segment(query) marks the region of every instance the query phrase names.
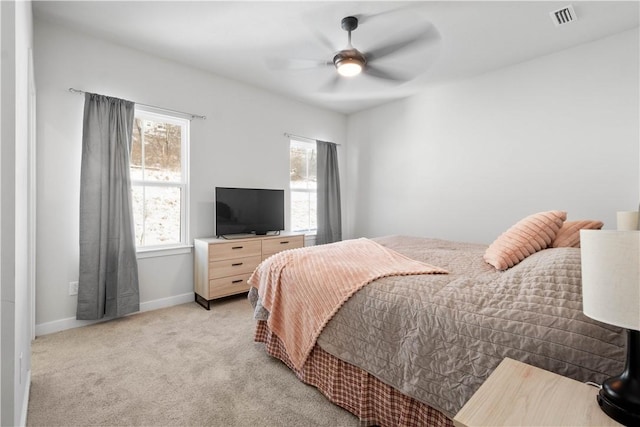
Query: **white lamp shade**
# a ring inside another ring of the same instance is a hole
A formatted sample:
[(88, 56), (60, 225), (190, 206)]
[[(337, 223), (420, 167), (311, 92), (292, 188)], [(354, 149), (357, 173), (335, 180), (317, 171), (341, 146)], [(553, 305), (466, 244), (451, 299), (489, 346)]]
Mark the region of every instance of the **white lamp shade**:
[(640, 215), (640, 211), (618, 211), (617, 214), (617, 230), (621, 231), (624, 230), (639, 230), (640, 220), (639, 222)]
[(581, 230), (580, 235), (582, 278), (583, 310), (584, 314), (596, 320), (609, 324), (629, 329), (640, 330), (640, 231), (586, 230)]

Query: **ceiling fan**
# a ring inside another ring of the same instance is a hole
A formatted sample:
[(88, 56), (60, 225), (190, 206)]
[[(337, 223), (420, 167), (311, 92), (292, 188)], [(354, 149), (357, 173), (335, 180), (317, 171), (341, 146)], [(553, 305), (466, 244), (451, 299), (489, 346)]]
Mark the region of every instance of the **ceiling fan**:
[(367, 62), (366, 56), (352, 46), (351, 40), (352, 38), (351, 34), (358, 26), (358, 18), (351, 16), (349, 16), (342, 19), (341, 24), (342, 29), (348, 32), (348, 40), (347, 47), (339, 52), (334, 56), (333, 61), (338, 73), (346, 77), (351, 77), (361, 73)]
[[(325, 89), (334, 89), (343, 78), (352, 78), (361, 74), (388, 81), (403, 82), (412, 79), (405, 73), (387, 71), (389, 67), (398, 66), (388, 59), (384, 69), (379, 66), (380, 60), (399, 52), (409, 47), (428, 41), (439, 41), (439, 34), (433, 25), (427, 23), (409, 37), (384, 44), (365, 51), (360, 51), (352, 45), (352, 32), (358, 28), (359, 22), (358, 16), (346, 16), (341, 21), (341, 28), (348, 33), (347, 46), (340, 51), (334, 52), (332, 60), (301, 60), (307, 64), (300, 66), (300, 61), (286, 61), (286, 68), (294, 69), (309, 68), (310, 63), (312, 68), (334, 66), (336, 73), (334, 78), (326, 84)], [(331, 48), (330, 42), (323, 37), (318, 35), (324, 45)]]

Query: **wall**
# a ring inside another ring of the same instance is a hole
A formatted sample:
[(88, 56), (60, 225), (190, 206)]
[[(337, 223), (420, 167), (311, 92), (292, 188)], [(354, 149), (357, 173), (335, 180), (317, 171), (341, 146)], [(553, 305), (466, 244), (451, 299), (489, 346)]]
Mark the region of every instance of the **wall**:
[[(72, 87), (209, 116), (206, 121), (192, 121), (192, 157), (191, 238), (213, 234), (213, 189), (216, 185), (277, 187), (286, 188), (288, 181), (288, 146), (284, 131), (343, 143), (340, 149), (346, 238), (400, 233), (488, 243), (507, 227), (527, 214), (548, 209), (567, 209), (570, 219), (599, 218), (610, 228), (615, 227), (615, 211), (636, 209), (639, 197), (638, 30), (631, 31), (477, 77), (433, 87), (416, 96), (346, 117), (316, 108), (125, 47), (101, 41), (36, 18), (35, 33), (38, 92), (38, 208), (36, 321), (39, 334), (81, 324), (74, 320), (76, 299), (67, 295), (68, 282), (77, 280), (78, 258), (78, 214), (82, 97), (65, 91)], [(143, 310), (186, 300), (192, 297), (192, 254), (139, 260)]]
[[(204, 237), (213, 235), (213, 194), (215, 186), (289, 188), (288, 142), (284, 132), (345, 143), (347, 116), (316, 108), (125, 47), (99, 40), (35, 18), (35, 55), (38, 90), (38, 179), (36, 333), (40, 334), (83, 324), (75, 320), (76, 296), (68, 296), (68, 283), (78, 278), (78, 221), (83, 97), (66, 91), (70, 87), (123, 98), (143, 103), (207, 116), (207, 120), (193, 120), (191, 124), (191, 170), (190, 237)], [(193, 258), (190, 254), (139, 259), (141, 307), (147, 309), (193, 300)]]
[(0, 189), (1, 197), (0, 220), (1, 284), (0, 289), (1, 311), (0, 332), (1, 339), (0, 352), (0, 424), (5, 425), (24, 425), (26, 421), (30, 380), (31, 352), (32, 290), (29, 285), (32, 266), (29, 256), (30, 246), (30, 211), (29, 200), (31, 193), (29, 152), (33, 116), (30, 115), (30, 55), (33, 37), (31, 2), (0, 2), (2, 60), (0, 68), (1, 92), (0, 120), (1, 143), (0, 148)]
[(637, 29), (462, 81), (439, 85), (413, 97), (353, 115), (349, 119), (347, 176), (349, 181), (347, 230), (352, 230), (351, 237), (407, 234), (474, 242), (489, 243), (516, 221), (529, 214), (550, 209), (567, 210), (569, 219), (602, 219), (606, 228), (615, 228), (615, 211), (637, 209), (639, 198), (639, 37)]

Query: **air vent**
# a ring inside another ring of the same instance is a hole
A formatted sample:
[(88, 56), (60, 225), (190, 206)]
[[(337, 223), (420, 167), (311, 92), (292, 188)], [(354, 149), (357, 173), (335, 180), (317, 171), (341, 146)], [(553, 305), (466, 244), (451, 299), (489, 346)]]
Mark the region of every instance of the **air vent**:
[(567, 24), (578, 19), (573, 8), (571, 4), (565, 7), (550, 13), (552, 21), (553, 21), (556, 27)]

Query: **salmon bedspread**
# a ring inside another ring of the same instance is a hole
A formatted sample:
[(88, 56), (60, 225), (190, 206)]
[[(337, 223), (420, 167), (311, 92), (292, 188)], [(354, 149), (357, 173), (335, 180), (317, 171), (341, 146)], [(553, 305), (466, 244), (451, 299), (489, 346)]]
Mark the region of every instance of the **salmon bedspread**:
[(248, 284), (258, 289), (258, 294), (262, 300), (262, 306), (269, 311), (268, 326), (282, 341), (293, 364), (298, 370), (302, 367), (324, 327), (345, 302), (361, 288), (375, 280), (384, 277), (429, 274), (448, 274), (446, 270), (411, 259), (391, 249), (385, 247), (369, 239), (362, 238), (324, 245), (288, 250), (277, 254), (262, 262), (249, 279)]

